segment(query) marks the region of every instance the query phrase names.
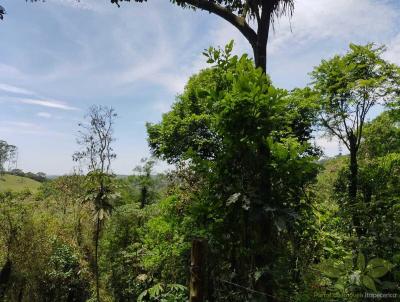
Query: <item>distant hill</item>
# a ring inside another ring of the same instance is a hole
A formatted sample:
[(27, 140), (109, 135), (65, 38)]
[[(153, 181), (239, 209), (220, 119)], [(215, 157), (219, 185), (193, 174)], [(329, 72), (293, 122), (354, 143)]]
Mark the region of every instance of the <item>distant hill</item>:
[(28, 189), (34, 192), (36, 191), (41, 184), (40, 182), (33, 180), (29, 178), (13, 175), (6, 174), (1, 176), (0, 177), (0, 192), (2, 192), (10, 190), (16, 192), (22, 191), (26, 189)]

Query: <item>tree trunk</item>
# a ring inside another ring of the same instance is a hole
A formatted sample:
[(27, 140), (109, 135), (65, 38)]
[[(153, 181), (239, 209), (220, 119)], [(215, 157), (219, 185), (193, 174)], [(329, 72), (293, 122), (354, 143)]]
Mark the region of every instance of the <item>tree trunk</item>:
[(10, 259), (9, 258), (3, 267), (0, 272), (0, 301), (4, 301), (3, 300), (11, 274), (12, 270), (12, 263)]
[(358, 179), (358, 166), (357, 153), (356, 138), (354, 137), (349, 138), (350, 144), (350, 166), (349, 187), (348, 192), (350, 204), (353, 209), (353, 213), (352, 218), (354, 227), (356, 230), (357, 236), (360, 237), (363, 232), (362, 232), (360, 220), (358, 215), (357, 204)]
[(262, 69), (264, 73), (266, 73), (267, 59), (267, 40), (263, 41), (259, 38), (253, 47), (252, 45), (254, 58), (256, 68), (260, 68)]
[(253, 52), (255, 63), (256, 68), (260, 68), (262, 69), (265, 74), (266, 72), (266, 50), (266, 45), (264, 50), (257, 45), (256, 44), (253, 48)]
[(192, 242), (191, 256), (190, 279), (190, 302), (201, 302), (205, 301), (206, 293), (205, 294), (206, 288), (207, 280), (205, 280), (206, 276), (206, 241), (203, 239), (194, 239)]
[(349, 191), (349, 198), (352, 204), (356, 203), (357, 195), (358, 175), (358, 167), (357, 154), (355, 150), (353, 149), (354, 150), (350, 150), (350, 170)]
[(143, 186), (141, 189), (140, 207), (142, 209), (146, 206), (147, 200), (148, 191), (146, 186)]
[(25, 285), (23, 283), (20, 287), (18, 295), (18, 299), (17, 300), (18, 302), (22, 302), (24, 297), (24, 289)]
[[(272, 181), (270, 168), (269, 164), (271, 160), (271, 153), (265, 137), (265, 138), (258, 143), (258, 148), (260, 163), (262, 163), (261, 174), (258, 185), (258, 201), (254, 208), (256, 218), (253, 227), (255, 245), (254, 264), (256, 268), (261, 269), (271, 265), (273, 258), (266, 250), (266, 246), (272, 251), (272, 233), (270, 217), (265, 213), (264, 209), (266, 205), (272, 206)], [(271, 7), (264, 5), (262, 9), (262, 13), (260, 21), (258, 22), (257, 39), (255, 43), (252, 43), (256, 68), (261, 68), (266, 75), (267, 69), (267, 46), (269, 35), (271, 16)], [(260, 292), (266, 293), (272, 298), (271, 301), (274, 301), (272, 275), (264, 273), (257, 281), (253, 280), (255, 289)]]
[(98, 259), (98, 247), (99, 239), (100, 225), (100, 221), (99, 212), (97, 215), (96, 225), (95, 240), (95, 269), (96, 287), (96, 296), (97, 302), (100, 302), (99, 283), (99, 278)]
[(269, 4), (264, 4), (261, 12), (261, 16), (258, 22), (258, 26), (256, 38), (254, 41), (250, 41), (253, 51), (254, 56), (255, 66), (262, 69), (265, 74), (267, 70), (267, 45), (269, 36), (269, 32), (271, 20), (271, 15), (274, 8), (268, 5)]

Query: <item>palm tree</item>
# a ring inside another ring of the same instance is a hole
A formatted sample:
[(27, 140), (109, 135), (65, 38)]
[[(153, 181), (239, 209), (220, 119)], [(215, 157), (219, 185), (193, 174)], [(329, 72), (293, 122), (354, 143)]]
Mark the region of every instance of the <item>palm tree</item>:
[(96, 301), (100, 302), (99, 272), (98, 265), (98, 255), (99, 241), (103, 220), (110, 211), (112, 207), (110, 201), (113, 191), (113, 176), (111, 172), (111, 161), (117, 157), (111, 145), (114, 140), (113, 133), (113, 126), (117, 115), (112, 107), (98, 106), (94, 105), (90, 107), (86, 117), (89, 123), (79, 123), (81, 128), (77, 142), (81, 147), (81, 150), (74, 153), (73, 160), (86, 163), (89, 172), (86, 178), (86, 183), (87, 189), (86, 200), (92, 203), (94, 215), (95, 227), (94, 237), (95, 251), (95, 256), (94, 271), (96, 279)]
[(93, 219), (95, 222), (94, 241), (95, 249), (95, 257), (94, 270), (96, 282), (96, 296), (97, 302), (100, 302), (99, 265), (98, 266), (99, 250), (99, 245), (100, 235), (104, 221), (104, 219), (108, 217), (112, 209), (111, 199), (113, 192), (113, 177), (108, 173), (99, 170), (88, 172), (86, 184), (87, 190), (86, 201), (91, 202), (93, 209)]

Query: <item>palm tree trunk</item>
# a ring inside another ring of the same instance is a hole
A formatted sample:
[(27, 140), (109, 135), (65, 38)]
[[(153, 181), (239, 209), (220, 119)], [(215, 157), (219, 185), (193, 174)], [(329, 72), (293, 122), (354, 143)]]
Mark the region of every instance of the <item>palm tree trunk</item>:
[(252, 46), (255, 64), (256, 68), (260, 68), (262, 69), (264, 73), (266, 73), (267, 63), (267, 40), (263, 39), (259, 36), (255, 44), (253, 45)]
[(261, 16), (258, 21), (258, 26), (256, 38), (252, 41), (249, 40), (251, 44), (253, 51), (254, 56), (255, 66), (262, 69), (265, 74), (267, 70), (267, 47), (269, 35), (270, 26), (271, 22), (271, 15), (274, 8), (266, 4), (262, 6)]

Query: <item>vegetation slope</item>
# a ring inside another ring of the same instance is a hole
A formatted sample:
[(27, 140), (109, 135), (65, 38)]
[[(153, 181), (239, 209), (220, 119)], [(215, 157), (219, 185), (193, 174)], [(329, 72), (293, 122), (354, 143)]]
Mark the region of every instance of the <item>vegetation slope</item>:
[(7, 174), (0, 177), (0, 192), (11, 191), (16, 192), (20, 192), (25, 190), (29, 190), (35, 192), (36, 192), (40, 185), (40, 182), (33, 180), (29, 178), (13, 175), (12, 175)]

